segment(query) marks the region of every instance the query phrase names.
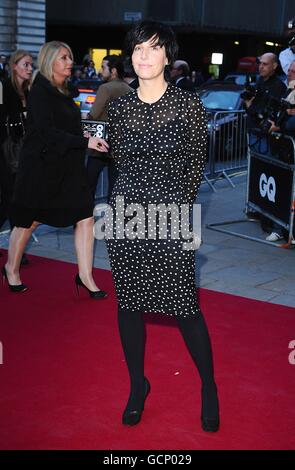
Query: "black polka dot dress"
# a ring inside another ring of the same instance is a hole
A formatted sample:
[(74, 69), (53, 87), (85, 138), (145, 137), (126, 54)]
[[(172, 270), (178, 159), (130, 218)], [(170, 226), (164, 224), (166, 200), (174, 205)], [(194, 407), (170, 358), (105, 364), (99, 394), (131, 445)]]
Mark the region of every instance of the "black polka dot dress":
[[(119, 306), (123, 310), (134, 310), (186, 317), (198, 314), (199, 308), (196, 296), (195, 275), (195, 251), (184, 249), (184, 236), (174, 236), (181, 224), (176, 229), (168, 210), (167, 223), (157, 215), (156, 224), (150, 223), (149, 215), (159, 207), (177, 208), (184, 204), (192, 204), (197, 194), (203, 174), (206, 158), (207, 136), (207, 120), (205, 111), (198, 97), (168, 84), (166, 91), (158, 101), (152, 104), (145, 103), (139, 99), (136, 90), (113, 101), (109, 108), (109, 140), (113, 157), (119, 173), (112, 194), (110, 204), (113, 210), (113, 238), (107, 237), (107, 244)], [(125, 212), (123, 220), (121, 215), (123, 207)]]

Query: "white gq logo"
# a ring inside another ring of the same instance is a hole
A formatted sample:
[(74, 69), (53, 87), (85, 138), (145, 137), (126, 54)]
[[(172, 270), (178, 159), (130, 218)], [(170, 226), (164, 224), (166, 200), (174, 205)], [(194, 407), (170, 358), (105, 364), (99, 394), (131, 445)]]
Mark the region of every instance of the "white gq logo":
[(268, 199), (272, 202), (275, 202), (276, 188), (276, 184), (274, 179), (272, 176), (267, 179), (267, 177), (263, 172), (260, 177), (259, 186), (260, 193), (263, 198), (267, 195)]
[(99, 123), (96, 127), (96, 131), (94, 135), (95, 137), (104, 138), (104, 125), (100, 124)]

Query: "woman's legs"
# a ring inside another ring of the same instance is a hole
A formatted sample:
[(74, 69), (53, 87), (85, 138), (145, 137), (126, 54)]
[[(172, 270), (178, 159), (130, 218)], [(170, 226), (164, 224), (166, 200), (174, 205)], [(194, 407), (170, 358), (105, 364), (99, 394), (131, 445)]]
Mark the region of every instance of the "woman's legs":
[[(214, 379), (214, 375), (212, 353), (210, 340), (205, 320), (200, 312), (195, 318), (184, 318), (176, 317), (179, 327), (189, 351), (196, 365), (200, 375), (202, 383), (202, 418), (209, 420), (209, 425), (218, 427), (219, 408), (216, 385)], [(130, 311), (118, 309), (118, 320), (120, 336), (123, 349), (130, 377), (130, 395), (125, 411), (142, 410), (144, 399), (144, 362), (145, 340), (145, 331), (143, 315), (140, 311)]]
[(23, 253), (32, 233), (39, 224), (38, 222), (33, 222), (30, 228), (14, 227), (11, 233), (9, 241), (8, 258), (6, 266), (5, 266), (9, 284), (12, 285), (18, 285), (21, 283), (19, 269), (20, 271), (20, 265)]
[(77, 255), (79, 274), (80, 278), (87, 288), (94, 292), (99, 290), (94, 280), (92, 275), (93, 261), (93, 254), (94, 238), (93, 229), (94, 221), (93, 217), (91, 217), (80, 221), (76, 224), (75, 233), (75, 246)]
[(219, 410), (216, 385), (214, 379), (214, 373), (212, 352), (210, 339), (204, 317), (200, 311), (194, 318), (186, 318), (176, 317), (178, 325), (191, 356), (199, 372), (202, 383), (202, 416), (206, 418), (213, 419), (218, 418)]
[(130, 378), (130, 396), (125, 411), (140, 410), (142, 409), (144, 401), (144, 361), (145, 339), (145, 329), (144, 320), (142, 312), (136, 311), (131, 311), (118, 309), (118, 322), (121, 341), (127, 365)]

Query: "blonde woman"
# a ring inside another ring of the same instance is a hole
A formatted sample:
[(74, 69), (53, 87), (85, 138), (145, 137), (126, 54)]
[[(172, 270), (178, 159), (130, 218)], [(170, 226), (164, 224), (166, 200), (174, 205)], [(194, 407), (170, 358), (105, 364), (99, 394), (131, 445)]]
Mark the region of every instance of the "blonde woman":
[(14, 292), (24, 292), (28, 287), (21, 282), (19, 271), (21, 256), (32, 233), (38, 224), (42, 223), (58, 227), (75, 225), (75, 243), (79, 270), (75, 278), (76, 286), (84, 287), (92, 299), (101, 299), (107, 295), (96, 286), (92, 273), (93, 251), (93, 206), (91, 194), (88, 185), (84, 159), (86, 147), (106, 153), (108, 146), (104, 140), (94, 137), (87, 138), (83, 136), (80, 120), (80, 113), (67, 88), (67, 81), (70, 76), (73, 63), (73, 55), (69, 46), (63, 42), (53, 41), (43, 45), (38, 56), (38, 64), (39, 72), (34, 79), (28, 104), (27, 133), (21, 154), (19, 171), (17, 177), (12, 207), (12, 220), (15, 226), (10, 237), (7, 265), (2, 268), (3, 277), (7, 280), (10, 290)]
[[(18, 161), (19, 151), (25, 131), (26, 123), (26, 108), (33, 68), (33, 59), (29, 52), (25, 50), (17, 50), (11, 56), (9, 64), (10, 72), (10, 77), (3, 84), (3, 103), (0, 107), (0, 182), (1, 192), (0, 215), (0, 229), (9, 216), (10, 207), (18, 166)], [(14, 142), (13, 160), (11, 154), (8, 150), (8, 140)], [(28, 261), (24, 255), (22, 259), (22, 264), (26, 264)], [(10, 220), (11, 231), (14, 226)]]

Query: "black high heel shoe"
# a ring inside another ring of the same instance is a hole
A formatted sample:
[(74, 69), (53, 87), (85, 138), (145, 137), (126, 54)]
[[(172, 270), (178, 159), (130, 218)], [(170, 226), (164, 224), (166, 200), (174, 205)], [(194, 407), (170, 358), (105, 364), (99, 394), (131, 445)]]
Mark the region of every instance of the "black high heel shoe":
[[(220, 424), (219, 413), (219, 407), (217, 393), (217, 389), (215, 385), (215, 391), (214, 393), (216, 394), (214, 398), (215, 402), (213, 406), (215, 406), (216, 410), (216, 416), (210, 417), (206, 416), (205, 408), (209, 408), (208, 407), (208, 400), (209, 402), (208, 396), (206, 396), (208, 392), (206, 390), (202, 389), (202, 408), (201, 419), (202, 429), (206, 432), (217, 432), (219, 429)], [(207, 402), (207, 406), (206, 407), (203, 405)]]
[(25, 284), (13, 285), (9, 284), (8, 278), (5, 266), (3, 266), (1, 270), (2, 274), (2, 282), (3, 286), (5, 282), (6, 281), (11, 292), (19, 293), (20, 292), (25, 292), (28, 288)]
[(219, 429), (220, 424), (219, 417), (213, 418), (208, 418), (202, 417), (202, 429), (206, 432), (217, 432)]
[(103, 291), (104, 290), (92, 291), (89, 289), (87, 287), (82, 281), (78, 273), (75, 278), (75, 283), (77, 291), (77, 295), (79, 295), (79, 287), (82, 287), (87, 290), (88, 293), (91, 298), (97, 300), (107, 297), (107, 292)]
[(144, 407), (145, 401), (151, 389), (150, 384), (147, 378), (145, 376), (144, 381), (144, 388), (145, 386), (144, 393), (144, 399), (143, 404), (141, 409), (135, 410), (130, 411), (126, 409), (125, 410), (122, 417), (122, 424), (131, 426), (135, 425), (139, 423), (141, 419), (142, 413), (144, 411)]

